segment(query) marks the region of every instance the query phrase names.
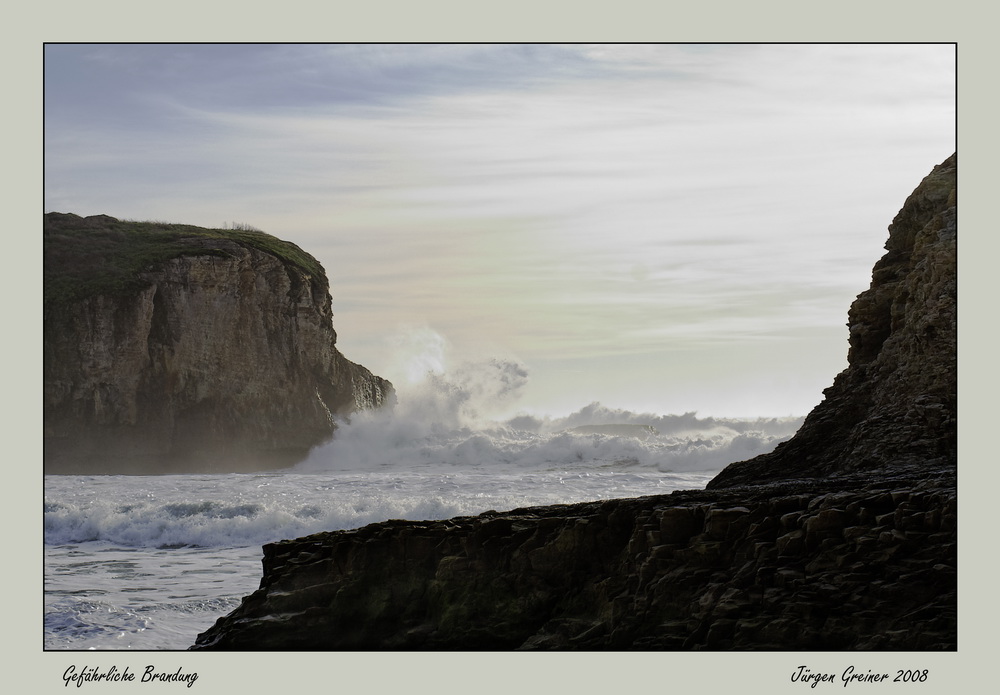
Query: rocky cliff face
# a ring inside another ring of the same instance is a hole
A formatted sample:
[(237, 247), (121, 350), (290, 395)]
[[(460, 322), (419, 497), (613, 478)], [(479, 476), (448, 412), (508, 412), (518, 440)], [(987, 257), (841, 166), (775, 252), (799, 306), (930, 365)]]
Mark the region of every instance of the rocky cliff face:
[(954, 650), (957, 642), (955, 439), (955, 162), (953, 157), (934, 170), (909, 199), (893, 223), (886, 257), (876, 266), (872, 286), (851, 308), (850, 368), (841, 374), (795, 437), (772, 454), (728, 467), (707, 490), (636, 499), (524, 509), (437, 522), (390, 521), (351, 531), (331, 532), (265, 546), (261, 587), (197, 639), (193, 649), (589, 649)]
[[(391, 384), (349, 361), (336, 348), (327, 278), (319, 266), (299, 265), (239, 237), (192, 228), (170, 229), (168, 250), (120, 280), (107, 281), (92, 293), (75, 291), (106, 270), (111, 261), (143, 243), (160, 243), (156, 226), (122, 223), (114, 218), (51, 214), (46, 216), (46, 285), (60, 286), (60, 272), (74, 275), (69, 297), (47, 298), (44, 325), (44, 393), (45, 469), (47, 473), (147, 473), (252, 470), (293, 464), (334, 432), (334, 416), (388, 403), (393, 396)], [(102, 243), (103, 257), (82, 270), (65, 259), (67, 245)], [(261, 234), (268, 243), (284, 243)]]
[(838, 475), (848, 471), (873, 470), (889, 465), (913, 464), (919, 468), (929, 461), (955, 463), (957, 442), (957, 223), (956, 215), (957, 159), (954, 155), (935, 168), (910, 195), (888, 229), (887, 252), (874, 268), (871, 287), (857, 298), (849, 310), (849, 365), (824, 392), (825, 399), (810, 413), (795, 436), (767, 454), (729, 466), (707, 486), (711, 489), (792, 477)]

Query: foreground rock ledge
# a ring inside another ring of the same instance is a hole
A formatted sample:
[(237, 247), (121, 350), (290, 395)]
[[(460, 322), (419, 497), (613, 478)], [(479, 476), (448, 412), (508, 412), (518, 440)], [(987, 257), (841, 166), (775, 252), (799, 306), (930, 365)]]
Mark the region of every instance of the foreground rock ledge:
[(326, 533), (265, 546), (261, 588), (197, 639), (193, 649), (267, 650), (370, 649), (562, 649), (953, 650), (957, 648), (955, 319), (956, 313), (956, 160), (954, 155), (930, 172), (891, 224), (886, 256), (875, 266), (871, 287), (851, 306), (849, 363), (793, 438), (769, 454), (728, 466), (705, 490), (636, 499), (525, 509), (433, 522), (390, 521), (356, 530)]
[(599, 649), (948, 650), (956, 648), (956, 501), (952, 468), (945, 464), (936, 470), (925, 468), (917, 480), (906, 470), (826, 481), (794, 481), (714, 492), (688, 491), (653, 497), (523, 509), (433, 522), (390, 521), (350, 531), (325, 533), (264, 546), (262, 588), (199, 637), (193, 649), (264, 650), (430, 650)]

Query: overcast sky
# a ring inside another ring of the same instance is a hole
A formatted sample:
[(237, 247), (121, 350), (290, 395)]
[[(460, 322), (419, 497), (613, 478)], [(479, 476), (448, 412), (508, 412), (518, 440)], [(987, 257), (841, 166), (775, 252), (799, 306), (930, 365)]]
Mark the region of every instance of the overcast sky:
[(531, 413), (563, 414), (593, 401), (633, 410), (737, 416), (806, 414), (846, 364), (848, 306), (869, 284), (892, 218), (921, 179), (955, 150), (955, 51), (952, 45), (48, 45), (45, 50), (45, 209), (210, 226), (241, 221), (296, 243), (321, 260), (329, 275), (340, 348), (348, 357), (397, 382), (406, 381), (407, 350), (426, 350), (428, 367), (446, 343), (452, 360), (497, 356), (520, 361), (530, 376), (520, 406)]

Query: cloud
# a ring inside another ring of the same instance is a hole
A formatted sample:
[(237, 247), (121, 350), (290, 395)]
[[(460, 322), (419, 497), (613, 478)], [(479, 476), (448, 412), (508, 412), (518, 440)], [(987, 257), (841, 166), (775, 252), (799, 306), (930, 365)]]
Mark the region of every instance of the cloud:
[[(352, 358), (376, 369), (388, 356), (382, 337), (399, 323), (427, 322), (457, 343), (481, 341), (506, 345), (528, 363), (638, 356), (645, 369), (679, 348), (743, 349), (762, 341), (802, 340), (840, 330), (850, 301), (866, 287), (893, 214), (919, 180), (954, 149), (954, 49), (945, 45), (795, 45), (232, 45), (54, 45), (46, 47), (46, 206), (49, 210), (216, 225), (236, 218), (291, 240), (315, 254), (330, 273), (338, 331)], [(830, 379), (839, 360), (814, 367)], [(596, 386), (596, 368), (578, 387)], [(623, 364), (620, 380), (634, 379)]]

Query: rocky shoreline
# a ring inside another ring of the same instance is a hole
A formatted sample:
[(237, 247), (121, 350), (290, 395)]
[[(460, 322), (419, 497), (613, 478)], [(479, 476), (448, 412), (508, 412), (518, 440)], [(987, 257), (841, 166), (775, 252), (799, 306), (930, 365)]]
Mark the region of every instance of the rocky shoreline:
[(851, 306), (849, 362), (795, 436), (770, 453), (730, 465), (702, 491), (683, 491), (661, 496), (525, 509), (438, 521), (389, 521), (354, 530), (326, 533), (265, 545), (261, 587), (196, 640), (192, 649), (261, 650), (846, 650), (957, 650), (957, 627), (956, 156), (933, 168), (892, 222), (886, 255), (875, 265), (871, 287)]

